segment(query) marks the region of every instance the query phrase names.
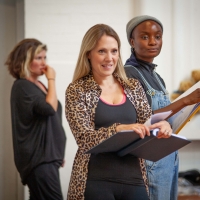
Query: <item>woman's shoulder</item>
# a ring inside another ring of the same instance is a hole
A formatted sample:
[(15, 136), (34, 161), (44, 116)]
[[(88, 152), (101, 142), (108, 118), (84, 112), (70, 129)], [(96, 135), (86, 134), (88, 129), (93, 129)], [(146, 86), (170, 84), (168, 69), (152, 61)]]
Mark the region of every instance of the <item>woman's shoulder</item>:
[(41, 96), (43, 98), (45, 96), (43, 92), (40, 89), (40, 88), (30, 81), (29, 81), (25, 79), (18, 79), (16, 80), (15, 80), (12, 87), (11, 92), (12, 97), (19, 98), (23, 98), (23, 97), (32, 99), (37, 98)]
[(25, 90), (23, 91), (29, 90), (33, 87), (33, 83), (25, 79), (16, 79), (13, 84), (12, 89), (17, 90)]
[(128, 83), (129, 81), (128, 87), (130, 90), (135, 92), (136, 91), (140, 91), (142, 89), (143, 90), (141, 83), (136, 79), (132, 78), (128, 78)]
[(78, 79), (72, 82), (68, 85), (68, 88), (72, 88), (75, 87), (80, 88), (85, 86), (83, 85), (87, 82), (88, 78), (85, 76), (83, 77)]
[(131, 66), (126, 66), (124, 67), (127, 77), (132, 78), (138, 78), (138, 72), (135, 67)]
[(21, 79), (17, 79), (14, 81), (14, 85), (21, 85), (25, 84), (26, 86), (26, 82), (28, 85), (28, 80), (27, 80), (23, 78), (19, 78)]
[(140, 83), (137, 79), (133, 78), (128, 78), (128, 80), (130, 84), (130, 85), (135, 86), (140, 85)]
[(156, 72), (155, 72), (158, 77), (163, 83), (165, 86), (165, 81), (164, 80), (161, 76), (161, 75)]
[(74, 90), (89, 90), (94, 89), (96, 88), (96, 84), (92, 76), (91, 75), (87, 75), (75, 81), (70, 83), (67, 88), (67, 91)]

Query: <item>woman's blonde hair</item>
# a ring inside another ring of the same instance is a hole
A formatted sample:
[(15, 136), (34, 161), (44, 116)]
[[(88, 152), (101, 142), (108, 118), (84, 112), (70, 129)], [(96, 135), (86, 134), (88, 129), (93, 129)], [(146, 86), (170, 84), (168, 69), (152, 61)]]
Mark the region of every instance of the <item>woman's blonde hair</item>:
[(109, 26), (104, 24), (96, 24), (88, 30), (83, 38), (79, 54), (76, 66), (73, 77), (73, 82), (81, 78), (90, 73), (91, 69), (90, 63), (88, 59), (88, 55), (91, 50), (95, 47), (100, 38), (104, 35), (110, 36), (114, 38), (117, 41), (118, 45), (119, 53), (119, 57), (117, 65), (115, 71), (125, 82), (128, 82), (125, 72), (124, 67), (122, 61), (120, 52), (121, 44), (119, 37), (115, 31)]
[(6, 66), (7, 64), (8, 70), (13, 77), (17, 79), (21, 78), (25, 78), (29, 76), (30, 74), (30, 68), (29, 70), (30, 64), (34, 58), (34, 56), (41, 52), (43, 50), (47, 51), (47, 47), (38, 40), (30, 38), (31, 39), (25, 39), (19, 42), (10, 53), (5, 63)]

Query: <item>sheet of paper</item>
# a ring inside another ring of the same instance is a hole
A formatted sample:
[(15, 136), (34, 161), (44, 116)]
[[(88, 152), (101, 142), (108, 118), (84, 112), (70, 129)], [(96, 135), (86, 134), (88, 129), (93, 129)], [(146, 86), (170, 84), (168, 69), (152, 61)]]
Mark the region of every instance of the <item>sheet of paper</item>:
[(174, 115), (172, 123), (172, 128), (174, 133), (177, 133), (177, 131), (182, 124), (187, 120), (189, 119), (192, 114), (199, 105), (200, 103), (195, 104), (191, 105), (185, 107), (177, 113)]
[(147, 126), (149, 126), (153, 124), (166, 119), (172, 112), (173, 111), (166, 111), (168, 112), (157, 113), (151, 116), (144, 124)]
[[(184, 136), (179, 135), (172, 133), (172, 135), (170, 136), (172, 136), (184, 139), (186, 140), (187, 138)], [(156, 136), (157, 136), (157, 134), (159, 130), (160, 129), (154, 129), (153, 131), (153, 135)]]

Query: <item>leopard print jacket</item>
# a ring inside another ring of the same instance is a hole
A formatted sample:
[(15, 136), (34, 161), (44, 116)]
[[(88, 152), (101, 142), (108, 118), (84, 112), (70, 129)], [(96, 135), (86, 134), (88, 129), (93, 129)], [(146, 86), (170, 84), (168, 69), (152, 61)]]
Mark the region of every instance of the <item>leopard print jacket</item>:
[[(68, 200), (84, 200), (84, 193), (86, 185), (88, 170), (88, 166), (90, 155), (83, 152), (85, 152), (116, 133), (116, 128), (117, 124), (114, 124), (107, 128), (101, 128), (97, 130), (94, 129), (95, 125), (94, 123), (95, 111), (101, 94), (101, 90), (98, 84), (94, 80), (92, 74), (88, 74), (88, 75), (70, 84), (69, 85), (66, 91), (65, 112), (68, 123), (78, 145), (78, 149), (74, 160), (71, 177), (68, 190)], [(143, 123), (151, 116), (152, 112), (145, 95), (144, 91), (142, 87), (138, 81), (134, 79), (129, 79), (130, 83), (129, 85), (122, 80), (115, 72), (113, 76), (117, 79), (124, 89), (126, 95), (132, 103), (136, 109), (138, 118), (137, 121), (139, 123)], [(146, 174), (146, 170), (143, 159), (139, 159), (141, 168), (141, 170), (145, 185), (148, 193), (148, 184)]]

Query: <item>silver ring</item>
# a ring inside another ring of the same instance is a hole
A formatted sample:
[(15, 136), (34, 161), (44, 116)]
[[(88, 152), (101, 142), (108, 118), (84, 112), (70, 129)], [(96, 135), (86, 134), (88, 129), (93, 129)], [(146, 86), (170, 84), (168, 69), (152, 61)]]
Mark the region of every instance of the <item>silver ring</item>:
[(165, 130), (165, 133), (169, 133), (169, 131)]

